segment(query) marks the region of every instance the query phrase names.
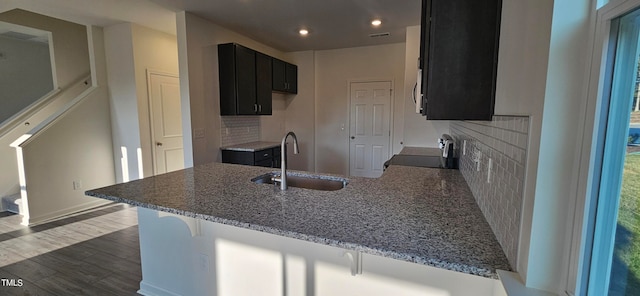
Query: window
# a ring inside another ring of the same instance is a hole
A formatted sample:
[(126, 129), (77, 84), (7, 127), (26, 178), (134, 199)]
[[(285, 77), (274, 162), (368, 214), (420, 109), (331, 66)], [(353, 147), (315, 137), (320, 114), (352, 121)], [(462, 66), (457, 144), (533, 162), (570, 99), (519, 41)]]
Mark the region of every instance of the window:
[(597, 149), (596, 162), (601, 164), (594, 180), (598, 180), (597, 197), (595, 216), (595, 226), (592, 238), (592, 248), (587, 287), (587, 295), (640, 295), (640, 146), (633, 137), (636, 126), (640, 127), (640, 112), (636, 111), (633, 104), (637, 101), (640, 48), (638, 43), (640, 39), (640, 10), (636, 10), (618, 17), (612, 18), (610, 23), (609, 48), (607, 55), (601, 110), (603, 128), (596, 139), (603, 144), (602, 149)]

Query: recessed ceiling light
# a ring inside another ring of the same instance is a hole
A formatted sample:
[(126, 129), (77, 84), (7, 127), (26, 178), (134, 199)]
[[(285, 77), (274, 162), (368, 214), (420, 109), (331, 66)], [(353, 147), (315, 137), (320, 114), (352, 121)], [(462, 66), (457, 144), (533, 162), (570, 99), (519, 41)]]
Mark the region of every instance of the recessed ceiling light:
[(377, 26), (376, 27), (381, 25), (382, 21), (378, 19), (373, 20), (371, 23), (373, 26)]
[(303, 36), (304, 36), (308, 35), (309, 31), (306, 29), (301, 29), (300, 31), (299, 29), (299, 34)]

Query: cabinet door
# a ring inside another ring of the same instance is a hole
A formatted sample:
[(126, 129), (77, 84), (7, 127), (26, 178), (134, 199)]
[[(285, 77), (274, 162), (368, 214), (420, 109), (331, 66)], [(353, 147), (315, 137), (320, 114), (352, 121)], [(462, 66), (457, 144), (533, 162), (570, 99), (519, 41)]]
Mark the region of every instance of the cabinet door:
[(247, 165), (254, 165), (254, 152), (236, 151), (226, 150), (222, 150), (222, 161), (223, 163), (227, 163)]
[(236, 106), (238, 115), (255, 115), (257, 110), (256, 103), (256, 52), (250, 49), (236, 44), (236, 79), (237, 87)]
[(427, 119), (466, 120), (491, 120), (494, 109), (494, 103), (500, 21), (501, 0), (478, 1), (474, 0), (427, 0), (422, 13), (430, 13), (430, 24), (426, 26), (428, 30), (427, 44), (423, 57), (428, 57), (425, 63), (423, 82), (425, 86)]
[(275, 168), (281, 168), (281, 151), (280, 147), (277, 147), (273, 148), (273, 163), (272, 167)]
[(237, 115), (236, 104), (236, 61), (235, 48), (234, 44), (219, 44), (218, 47), (219, 81), (220, 97), (220, 115)]
[(258, 115), (272, 115), (272, 58), (264, 54), (256, 52), (256, 78), (257, 76), (256, 102), (258, 106)]
[(296, 94), (297, 92), (297, 66), (292, 64), (286, 63), (285, 68), (285, 72), (286, 90), (287, 92)]
[(272, 60), (272, 90), (275, 91), (286, 92), (285, 70), (286, 66), (284, 61), (274, 58)]

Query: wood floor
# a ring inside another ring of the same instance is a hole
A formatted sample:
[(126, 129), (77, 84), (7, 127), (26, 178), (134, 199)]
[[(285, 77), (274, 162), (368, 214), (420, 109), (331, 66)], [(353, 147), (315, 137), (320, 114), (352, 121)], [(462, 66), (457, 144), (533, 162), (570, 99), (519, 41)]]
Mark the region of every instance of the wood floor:
[[(0, 295), (136, 295), (141, 279), (140, 257), (136, 208), (122, 204), (113, 204), (74, 216), (32, 227), (20, 226), (21, 216), (0, 212)], [(10, 287), (12, 279), (15, 286), (22, 279), (22, 287)]]

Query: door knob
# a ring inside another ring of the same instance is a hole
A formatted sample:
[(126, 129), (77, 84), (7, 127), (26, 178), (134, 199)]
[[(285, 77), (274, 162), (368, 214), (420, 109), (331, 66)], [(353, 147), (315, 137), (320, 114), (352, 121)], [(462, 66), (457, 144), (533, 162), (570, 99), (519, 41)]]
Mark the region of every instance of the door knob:
[(163, 145), (164, 144), (160, 142), (156, 142), (156, 145), (159, 147)]
[(355, 136), (352, 136), (349, 138), (354, 139), (355, 139)]

